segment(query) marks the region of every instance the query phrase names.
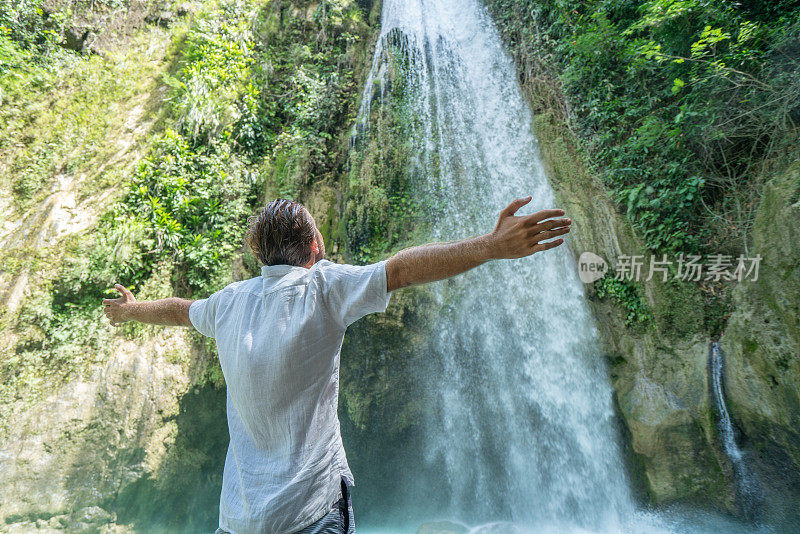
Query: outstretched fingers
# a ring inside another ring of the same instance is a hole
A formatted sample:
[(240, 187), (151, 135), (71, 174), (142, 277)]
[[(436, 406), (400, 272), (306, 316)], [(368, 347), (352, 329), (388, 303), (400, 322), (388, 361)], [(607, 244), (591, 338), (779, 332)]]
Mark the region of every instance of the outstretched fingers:
[(115, 288), (122, 294), (124, 298), (128, 300), (132, 300), (133, 299), (133, 295), (127, 288), (120, 284), (115, 284)]
[(512, 216), (523, 206), (527, 204), (531, 201), (532, 197), (528, 195), (527, 197), (515, 199), (505, 208), (501, 211), (500, 216), (502, 218)]
[(535, 225), (543, 221), (556, 217), (560, 217), (565, 214), (564, 210), (560, 209), (545, 209), (532, 214), (525, 217), (525, 224), (531, 226)]
[(542, 243), (538, 243), (532, 247), (532, 253), (535, 253), (548, 250), (556, 247), (563, 244), (564, 240), (560, 238), (553, 241)]
[(570, 231), (571, 219), (562, 217), (566, 214), (563, 209), (549, 209), (541, 210), (531, 215), (515, 216), (518, 210), (531, 201), (531, 196), (513, 200), (501, 213), (492, 235), (497, 250), (492, 253), (499, 258), (518, 258), (556, 247), (563, 243), (564, 239), (559, 239), (549, 242), (543, 242), (566, 234)]

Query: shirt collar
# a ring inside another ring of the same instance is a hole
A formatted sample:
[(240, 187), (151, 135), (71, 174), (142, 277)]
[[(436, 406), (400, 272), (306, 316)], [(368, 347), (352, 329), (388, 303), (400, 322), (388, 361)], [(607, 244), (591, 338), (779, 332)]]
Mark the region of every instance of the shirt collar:
[(267, 265), (261, 267), (261, 271), (262, 277), (282, 277), (292, 272), (305, 272), (309, 270), (303, 267), (281, 264), (282, 265), (265, 266)]

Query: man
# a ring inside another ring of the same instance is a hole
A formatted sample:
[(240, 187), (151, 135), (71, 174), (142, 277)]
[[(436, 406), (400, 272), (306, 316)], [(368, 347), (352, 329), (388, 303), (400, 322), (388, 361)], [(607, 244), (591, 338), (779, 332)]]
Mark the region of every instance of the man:
[(345, 457), (337, 412), (340, 351), (346, 327), (366, 314), (385, 311), (392, 290), (451, 277), (494, 259), (519, 258), (559, 246), (564, 239), (545, 241), (567, 233), (571, 223), (562, 210), (552, 209), (525, 216), (514, 214), (532, 198), (517, 199), (501, 212), (495, 230), (485, 235), (452, 243), (424, 245), (403, 250), (387, 260), (367, 266), (340, 265), (324, 260), (324, 243), (311, 214), (299, 203), (281, 199), (270, 202), (250, 223), (245, 239), (262, 265), (261, 276), (232, 284), (200, 301), (173, 298), (138, 303), (129, 290), (117, 284), (122, 297), (104, 300), (105, 312), (113, 324), (131, 321), (167, 325), (192, 326), (204, 335), (216, 338), (220, 363), (227, 386), (227, 414), (230, 438), (223, 474), (218, 533), (353, 533), (354, 525), (349, 490), (354, 481)]

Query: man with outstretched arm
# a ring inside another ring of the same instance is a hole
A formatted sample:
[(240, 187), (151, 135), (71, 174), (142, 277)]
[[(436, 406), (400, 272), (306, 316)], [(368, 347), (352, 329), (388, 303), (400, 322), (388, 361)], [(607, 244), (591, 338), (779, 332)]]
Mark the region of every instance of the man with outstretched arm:
[(227, 413), (230, 441), (225, 462), (217, 533), (246, 534), (252, 533), (353, 534), (355, 522), (348, 488), (354, 484), (342, 444), (337, 411), (340, 351), (346, 327), (366, 314), (385, 311), (392, 291), (415, 284), (423, 284), (452, 277), (494, 259), (522, 258), (561, 245), (571, 223), (558, 208), (523, 216), (514, 214), (532, 198), (517, 199), (501, 211), (496, 227), (489, 234), (450, 243), (424, 245), (403, 250), (387, 260), (364, 266), (336, 264), (324, 259), (324, 242), (308, 210), (298, 202), (279, 199), (271, 202), (249, 221), (246, 241), (262, 264), (261, 276), (232, 284), (201, 301), (172, 298), (138, 303), (131, 292), (119, 284), (120, 298), (104, 300), (105, 313), (114, 325), (128, 321), (177, 326), (193, 326), (202, 334), (216, 339), (220, 363), (227, 386)]

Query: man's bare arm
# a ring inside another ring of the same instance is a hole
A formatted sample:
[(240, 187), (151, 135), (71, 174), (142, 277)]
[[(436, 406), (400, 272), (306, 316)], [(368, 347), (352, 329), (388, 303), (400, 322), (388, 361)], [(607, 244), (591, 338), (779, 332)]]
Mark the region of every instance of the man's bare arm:
[(138, 302), (130, 291), (119, 283), (114, 286), (121, 294), (120, 298), (113, 299), (104, 299), (105, 315), (111, 320), (111, 324), (115, 326), (121, 323), (129, 321), (135, 321), (143, 323), (171, 326), (192, 326), (189, 317), (189, 307), (193, 301), (174, 297), (152, 301)]
[(531, 197), (515, 200), (501, 212), (495, 229), (489, 234), (456, 242), (424, 245), (403, 250), (390, 258), (386, 264), (387, 290), (391, 291), (412, 285), (427, 283), (451, 277), (494, 259), (508, 259), (525, 257), (541, 251), (552, 249), (563, 243), (563, 239), (545, 242), (549, 239), (568, 233), (571, 219), (551, 219), (564, 215), (564, 211), (559, 209), (543, 210), (528, 216), (515, 216), (516, 211), (530, 201)]

